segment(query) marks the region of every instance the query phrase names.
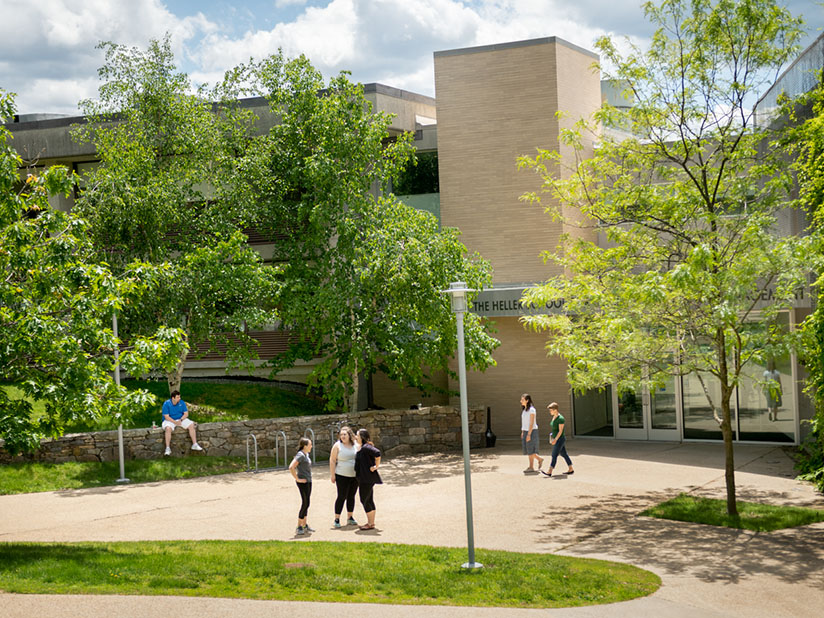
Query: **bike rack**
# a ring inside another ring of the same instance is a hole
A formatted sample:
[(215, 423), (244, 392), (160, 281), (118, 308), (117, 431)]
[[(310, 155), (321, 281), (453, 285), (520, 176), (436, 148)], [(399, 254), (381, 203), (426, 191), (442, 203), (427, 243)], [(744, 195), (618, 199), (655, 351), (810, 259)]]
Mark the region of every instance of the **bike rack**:
[(276, 434), (275, 441), (275, 467), (278, 468), (280, 467), (279, 460), (279, 451), (282, 442), (283, 462), (284, 469), (287, 465), (287, 444), (286, 435), (284, 431), (280, 431)]
[[(314, 430), (310, 427), (306, 429), (304, 433), (304, 437), (306, 437), (310, 439), (314, 446), (315, 440), (315, 434)], [(312, 435), (307, 435), (307, 434), (311, 434)]]
[(249, 434), (246, 441), (246, 451), (247, 467), (247, 471), (251, 471), (250, 458), (250, 442), (249, 444), (250, 439), (254, 441), (255, 473), (258, 469), (258, 445), (256, 437), (254, 434)]
[[(258, 468), (258, 443), (255, 434), (249, 434), (246, 441), (247, 461), (247, 471), (255, 473), (278, 470), (280, 467), (280, 448), (282, 443), (283, 461), (284, 459), (283, 467), (286, 468), (287, 454), (286, 436), (283, 431), (279, 431), (276, 435), (274, 452), (275, 460), (275, 466), (266, 468)], [(250, 438), (254, 444), (254, 449), (255, 467), (253, 471), (251, 468), (249, 442)]]

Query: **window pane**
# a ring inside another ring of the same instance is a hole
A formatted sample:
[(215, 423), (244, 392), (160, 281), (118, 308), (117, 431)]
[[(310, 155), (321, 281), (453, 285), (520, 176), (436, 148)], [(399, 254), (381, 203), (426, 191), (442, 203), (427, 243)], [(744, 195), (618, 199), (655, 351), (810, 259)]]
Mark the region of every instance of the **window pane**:
[(604, 389), (587, 391), (583, 393), (573, 393), (573, 402), (575, 435), (586, 436), (606, 436), (610, 437), (614, 436), (612, 418), (613, 411), (612, 402), (612, 389), (607, 385)]
[(693, 374), (683, 377), (684, 438), (689, 439), (704, 439), (723, 440), (721, 430), (713, 415), (712, 405), (719, 406), (718, 411), (720, 416), (720, 383), (713, 375), (703, 373), (701, 377), (710, 396), (710, 401), (707, 397), (697, 374)]

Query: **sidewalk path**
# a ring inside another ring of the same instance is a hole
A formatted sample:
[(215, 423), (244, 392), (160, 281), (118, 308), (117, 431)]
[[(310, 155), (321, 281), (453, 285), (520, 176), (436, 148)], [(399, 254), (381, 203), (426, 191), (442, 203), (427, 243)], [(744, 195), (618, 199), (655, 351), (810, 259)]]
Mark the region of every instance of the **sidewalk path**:
[[(572, 476), (526, 476), (521, 473), (526, 460), (513, 445), (472, 452), (472, 482), (476, 547), (481, 548), (547, 552), (628, 562), (658, 573), (664, 584), (652, 597), (614, 605), (556, 610), (529, 610), (393, 606), (392, 617), (525, 616), (734, 616), (819, 617), (824, 606), (824, 523), (771, 533), (755, 533), (635, 517), (644, 508), (685, 491), (711, 497), (724, 497), (723, 446), (715, 444), (633, 443), (576, 439), (568, 443), (577, 473)], [(0, 497), (0, 541), (81, 541), (199, 539), (293, 540), (298, 543), (320, 540), (375, 541), (460, 546), (466, 543), (463, 467), (459, 454), (394, 458), (386, 461), (381, 473), (386, 483), (376, 489), (378, 530), (366, 532), (331, 528), (334, 493), (327, 466), (317, 464), (309, 520), (318, 531), (308, 538), (295, 538), (294, 529), (299, 500), (291, 475), (283, 471), (126, 486)], [(330, 604), (167, 597), (0, 595), (0, 615), (8, 618), (43, 615), (60, 617), (109, 615), (134, 616), (294, 616), (296, 612), (338, 612), (339, 608)], [(737, 482), (739, 499), (824, 508), (824, 498), (807, 485), (793, 480), (792, 463), (781, 447), (743, 445), (736, 447)], [(355, 614), (376, 611), (374, 606), (347, 607), (344, 611)]]

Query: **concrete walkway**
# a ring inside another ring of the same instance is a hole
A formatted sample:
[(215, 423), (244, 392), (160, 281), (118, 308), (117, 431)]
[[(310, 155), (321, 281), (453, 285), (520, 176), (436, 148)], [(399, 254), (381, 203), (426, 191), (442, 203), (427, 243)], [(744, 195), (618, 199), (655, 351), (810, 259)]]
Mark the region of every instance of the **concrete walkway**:
[[(715, 444), (636, 443), (577, 439), (567, 443), (577, 472), (572, 476), (527, 476), (522, 473), (526, 460), (513, 444), (472, 452), (472, 479), (476, 547), (481, 548), (548, 552), (629, 562), (661, 575), (663, 587), (651, 597), (614, 605), (552, 610), (485, 609), (418, 606), (392, 606), (392, 617), (605, 616), (722, 616), (821, 617), (824, 606), (824, 523), (771, 533), (754, 533), (635, 517), (640, 510), (684, 491), (711, 497), (724, 497), (723, 446)], [(0, 541), (85, 541), (199, 539), (294, 540), (297, 544), (319, 539), (466, 546), (463, 467), (459, 454), (400, 457), (386, 462), (381, 471), (386, 484), (376, 489), (378, 530), (366, 532), (331, 527), (334, 492), (326, 465), (317, 465), (309, 521), (318, 531), (309, 537), (294, 537), (298, 495), (288, 471), (233, 475), (192, 480), (0, 497)], [(112, 615), (158, 617), (277, 616), (386, 612), (386, 607), (172, 597), (0, 595), (0, 613), (3, 617)], [(792, 462), (780, 447), (742, 445), (735, 448), (739, 499), (824, 508), (824, 498), (807, 485), (793, 480)], [(359, 504), (355, 516), (364, 518)]]

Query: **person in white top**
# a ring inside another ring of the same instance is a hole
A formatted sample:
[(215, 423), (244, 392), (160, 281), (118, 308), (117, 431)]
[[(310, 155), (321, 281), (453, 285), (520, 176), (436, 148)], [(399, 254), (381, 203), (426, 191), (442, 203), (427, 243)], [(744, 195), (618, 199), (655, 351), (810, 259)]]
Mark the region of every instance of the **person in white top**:
[[(524, 470), (524, 474), (537, 474), (540, 469), (544, 459), (538, 453), (539, 451), (540, 441), (537, 423), (537, 414), (530, 395), (525, 393), (521, 397), (520, 402), (522, 410), (521, 417), (521, 435), (523, 454), (528, 455), (529, 464), (528, 468)], [(537, 468), (534, 466), (537, 460)]]
[(340, 517), (345, 501), (347, 507), (348, 517), (346, 525), (351, 526), (358, 526), (357, 522), (354, 518), (353, 514), (358, 486), (355, 470), (355, 459), (358, 448), (354, 433), (349, 426), (345, 426), (340, 429), (339, 439), (332, 447), (329, 461), (331, 482), (336, 485), (337, 495), (334, 509), (335, 515), (334, 528), (341, 528)]

